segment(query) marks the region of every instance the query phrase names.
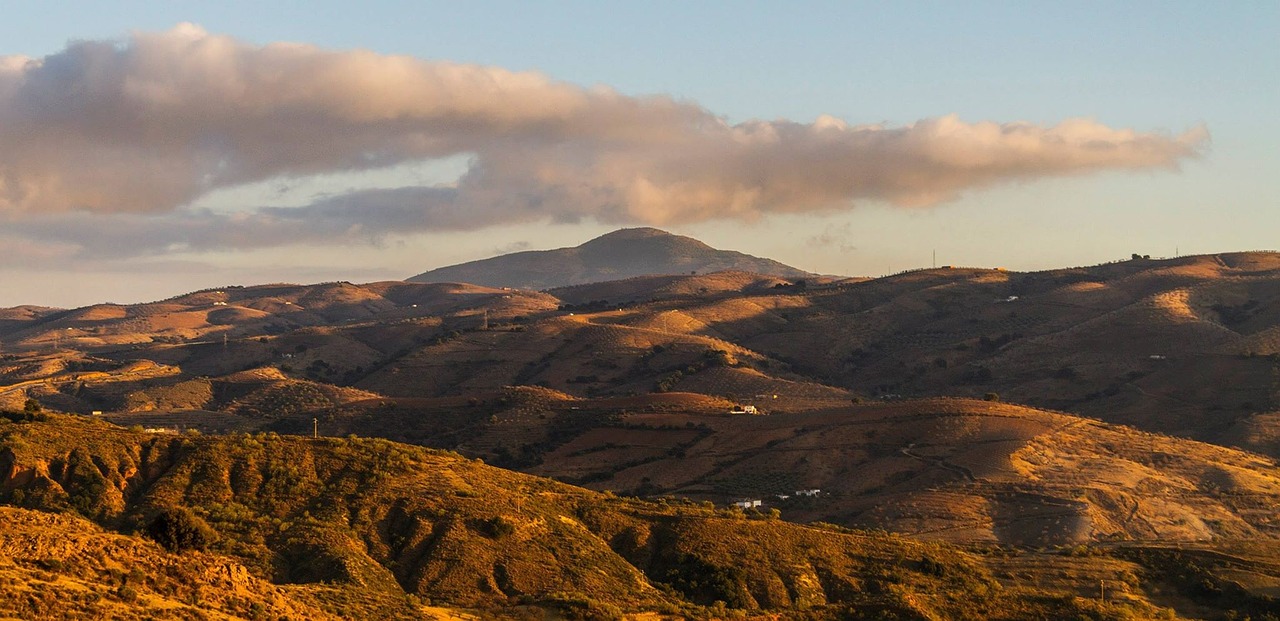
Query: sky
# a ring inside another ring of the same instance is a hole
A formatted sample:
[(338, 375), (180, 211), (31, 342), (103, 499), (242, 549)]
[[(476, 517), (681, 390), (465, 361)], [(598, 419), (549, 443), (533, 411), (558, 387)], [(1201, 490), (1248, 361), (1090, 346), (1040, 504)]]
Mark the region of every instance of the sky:
[(399, 280), (433, 268), (514, 251), (572, 246), (619, 227), (651, 226), (828, 275), (877, 276), (937, 263), (1028, 270), (1085, 265), (1126, 258), (1277, 248), (1280, 225), (1280, 2), (793, 2), (447, 2), (219, 2), (11, 2), (0, 25), (0, 248), (0, 307), (28, 304), (68, 307), (154, 300), (201, 288), (243, 283)]

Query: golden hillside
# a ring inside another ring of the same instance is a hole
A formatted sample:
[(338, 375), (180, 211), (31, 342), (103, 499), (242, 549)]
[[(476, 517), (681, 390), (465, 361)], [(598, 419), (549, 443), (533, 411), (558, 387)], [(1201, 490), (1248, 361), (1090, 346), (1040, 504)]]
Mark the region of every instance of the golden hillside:
[[(989, 570), (990, 559), (946, 545), (830, 528), (816, 528), (685, 503), (651, 503), (620, 498), (486, 466), (453, 454), (375, 440), (313, 440), (275, 436), (177, 437), (138, 433), (90, 421), (53, 416), (44, 421), (0, 423), (0, 492), (8, 504), (64, 514), (60, 516), (10, 509), (0, 510), (7, 525), (0, 542), (11, 560), (0, 572), (27, 585), (0, 599), (0, 604), (41, 616), (111, 613), (136, 602), (161, 617), (182, 618), (200, 610), (209, 615), (306, 617), (381, 618), (422, 614), (426, 602), (485, 611), (485, 617), (549, 609), (574, 618), (604, 618), (648, 611), (683, 617), (719, 617), (727, 610), (813, 618), (885, 613), (903, 618), (1023, 618), (1027, 615), (1138, 612), (1152, 615), (1157, 609), (1137, 584), (1105, 606), (1073, 597), (1069, 590), (1036, 595), (1010, 578), (1007, 587)], [(80, 515), (116, 532), (153, 531), (157, 512), (175, 508), (188, 513), (212, 534), (200, 540), (205, 553), (183, 548), (168, 554), (142, 539), (105, 532), (84, 522)], [(1116, 562), (1107, 575), (1135, 571), (1132, 562)], [(182, 570), (166, 569), (182, 557)]]

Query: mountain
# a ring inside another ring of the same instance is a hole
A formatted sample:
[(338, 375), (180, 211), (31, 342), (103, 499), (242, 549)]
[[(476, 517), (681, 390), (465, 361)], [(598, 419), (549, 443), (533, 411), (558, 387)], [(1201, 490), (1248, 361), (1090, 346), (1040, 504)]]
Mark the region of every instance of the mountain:
[(1254, 252), (1121, 261), (1095, 266), (1023, 273), (987, 268), (925, 269), (882, 278), (799, 283), (741, 272), (643, 277), (536, 292), (459, 284), (390, 282), (234, 287), (197, 292), (154, 303), (61, 310), (18, 308), (0, 314), (0, 407), (20, 408), (29, 397), (59, 411), (164, 417), (183, 410), (217, 412), (222, 422), (205, 430), (265, 424), (274, 415), (309, 411), (362, 399), (460, 397), (516, 386), (542, 386), (576, 397), (628, 397), (675, 390), (749, 404), (767, 395), (769, 412), (796, 412), (848, 404), (849, 400), (985, 396), (1280, 457), (1280, 253)]
[(813, 275), (772, 260), (760, 258), (734, 251), (717, 250), (693, 238), (671, 234), (654, 228), (634, 228), (615, 231), (574, 247), (543, 251), (526, 251), (431, 270), (408, 279), (412, 282), (462, 282), (485, 286), (539, 290), (642, 276), (715, 272), (727, 270), (750, 272), (788, 279), (802, 279)]
[[(535, 291), (455, 283), (283, 284), (204, 290), (148, 304), (0, 309), (0, 506), (0, 594), (0, 618), (123, 617), (132, 605), (155, 617), (392, 618), (619, 618), (825, 618), (1199, 618), (1267, 618), (1280, 592), (1280, 307), (1280, 253), (1250, 252), (1111, 263), (1030, 273), (963, 267), (917, 270), (877, 279), (790, 279), (738, 271), (638, 277)], [(218, 534), (205, 551), (161, 552), (142, 532), (166, 510), (188, 511)], [(191, 569), (181, 583), (157, 576), (177, 565)], [(761, 499), (760, 511), (738, 512), (729, 502)], [(956, 588), (979, 594), (967, 604), (953, 599)], [(747, 404), (765, 415), (729, 413)]]
[[(410, 283), (271, 285), (207, 290), (144, 305), (100, 305), (73, 310), (13, 309), (0, 314), (0, 405), (19, 408), (27, 397), (68, 412), (186, 409), (242, 410), (241, 382), (220, 377), (270, 367), (290, 379), (322, 382), (388, 397), (420, 399), (539, 384), (576, 396), (624, 396), (666, 389), (744, 400), (778, 394), (770, 410), (794, 411), (855, 397), (876, 398), (998, 395), (1006, 400), (1280, 456), (1280, 254), (1259, 252), (1117, 262), (1095, 266), (1026, 273), (976, 268), (929, 269), (869, 280), (808, 281), (807, 285), (744, 272), (644, 277), (533, 292), (462, 284)], [(160, 394), (189, 379), (206, 383), (180, 386), (204, 393)], [(290, 395), (316, 391), (294, 386)]]

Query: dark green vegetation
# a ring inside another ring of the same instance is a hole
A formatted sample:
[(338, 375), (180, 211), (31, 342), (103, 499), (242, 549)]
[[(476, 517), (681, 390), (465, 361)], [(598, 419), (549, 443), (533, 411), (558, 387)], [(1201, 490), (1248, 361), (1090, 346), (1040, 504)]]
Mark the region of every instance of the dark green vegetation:
[(146, 535), (171, 551), (202, 550), (211, 544), (215, 538), (214, 532), (205, 521), (184, 507), (163, 508), (146, 526)]

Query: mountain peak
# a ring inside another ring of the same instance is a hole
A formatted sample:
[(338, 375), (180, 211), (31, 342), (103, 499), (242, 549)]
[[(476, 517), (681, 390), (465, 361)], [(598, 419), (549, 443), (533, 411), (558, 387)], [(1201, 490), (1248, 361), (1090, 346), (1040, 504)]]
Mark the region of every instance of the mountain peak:
[(804, 278), (811, 274), (774, 261), (733, 251), (715, 249), (698, 240), (649, 227), (619, 229), (588, 241), (576, 247), (542, 251), (529, 251), (435, 269), (410, 278), (414, 282), (464, 282), (493, 287), (508, 287), (528, 289), (543, 289), (622, 279), (645, 275), (702, 273), (727, 270), (745, 271), (784, 278)]
[(590, 241), (638, 239), (667, 236), (675, 236), (671, 233), (660, 229), (649, 227), (636, 227), (634, 228), (623, 228), (607, 233), (596, 238)]
[[(580, 245), (576, 249), (583, 252), (603, 252), (609, 255), (614, 255), (626, 249), (670, 255), (713, 253), (719, 251), (694, 238), (674, 234), (659, 229), (646, 227), (619, 229), (588, 241)], [(621, 256), (614, 256), (613, 260), (623, 259)]]

